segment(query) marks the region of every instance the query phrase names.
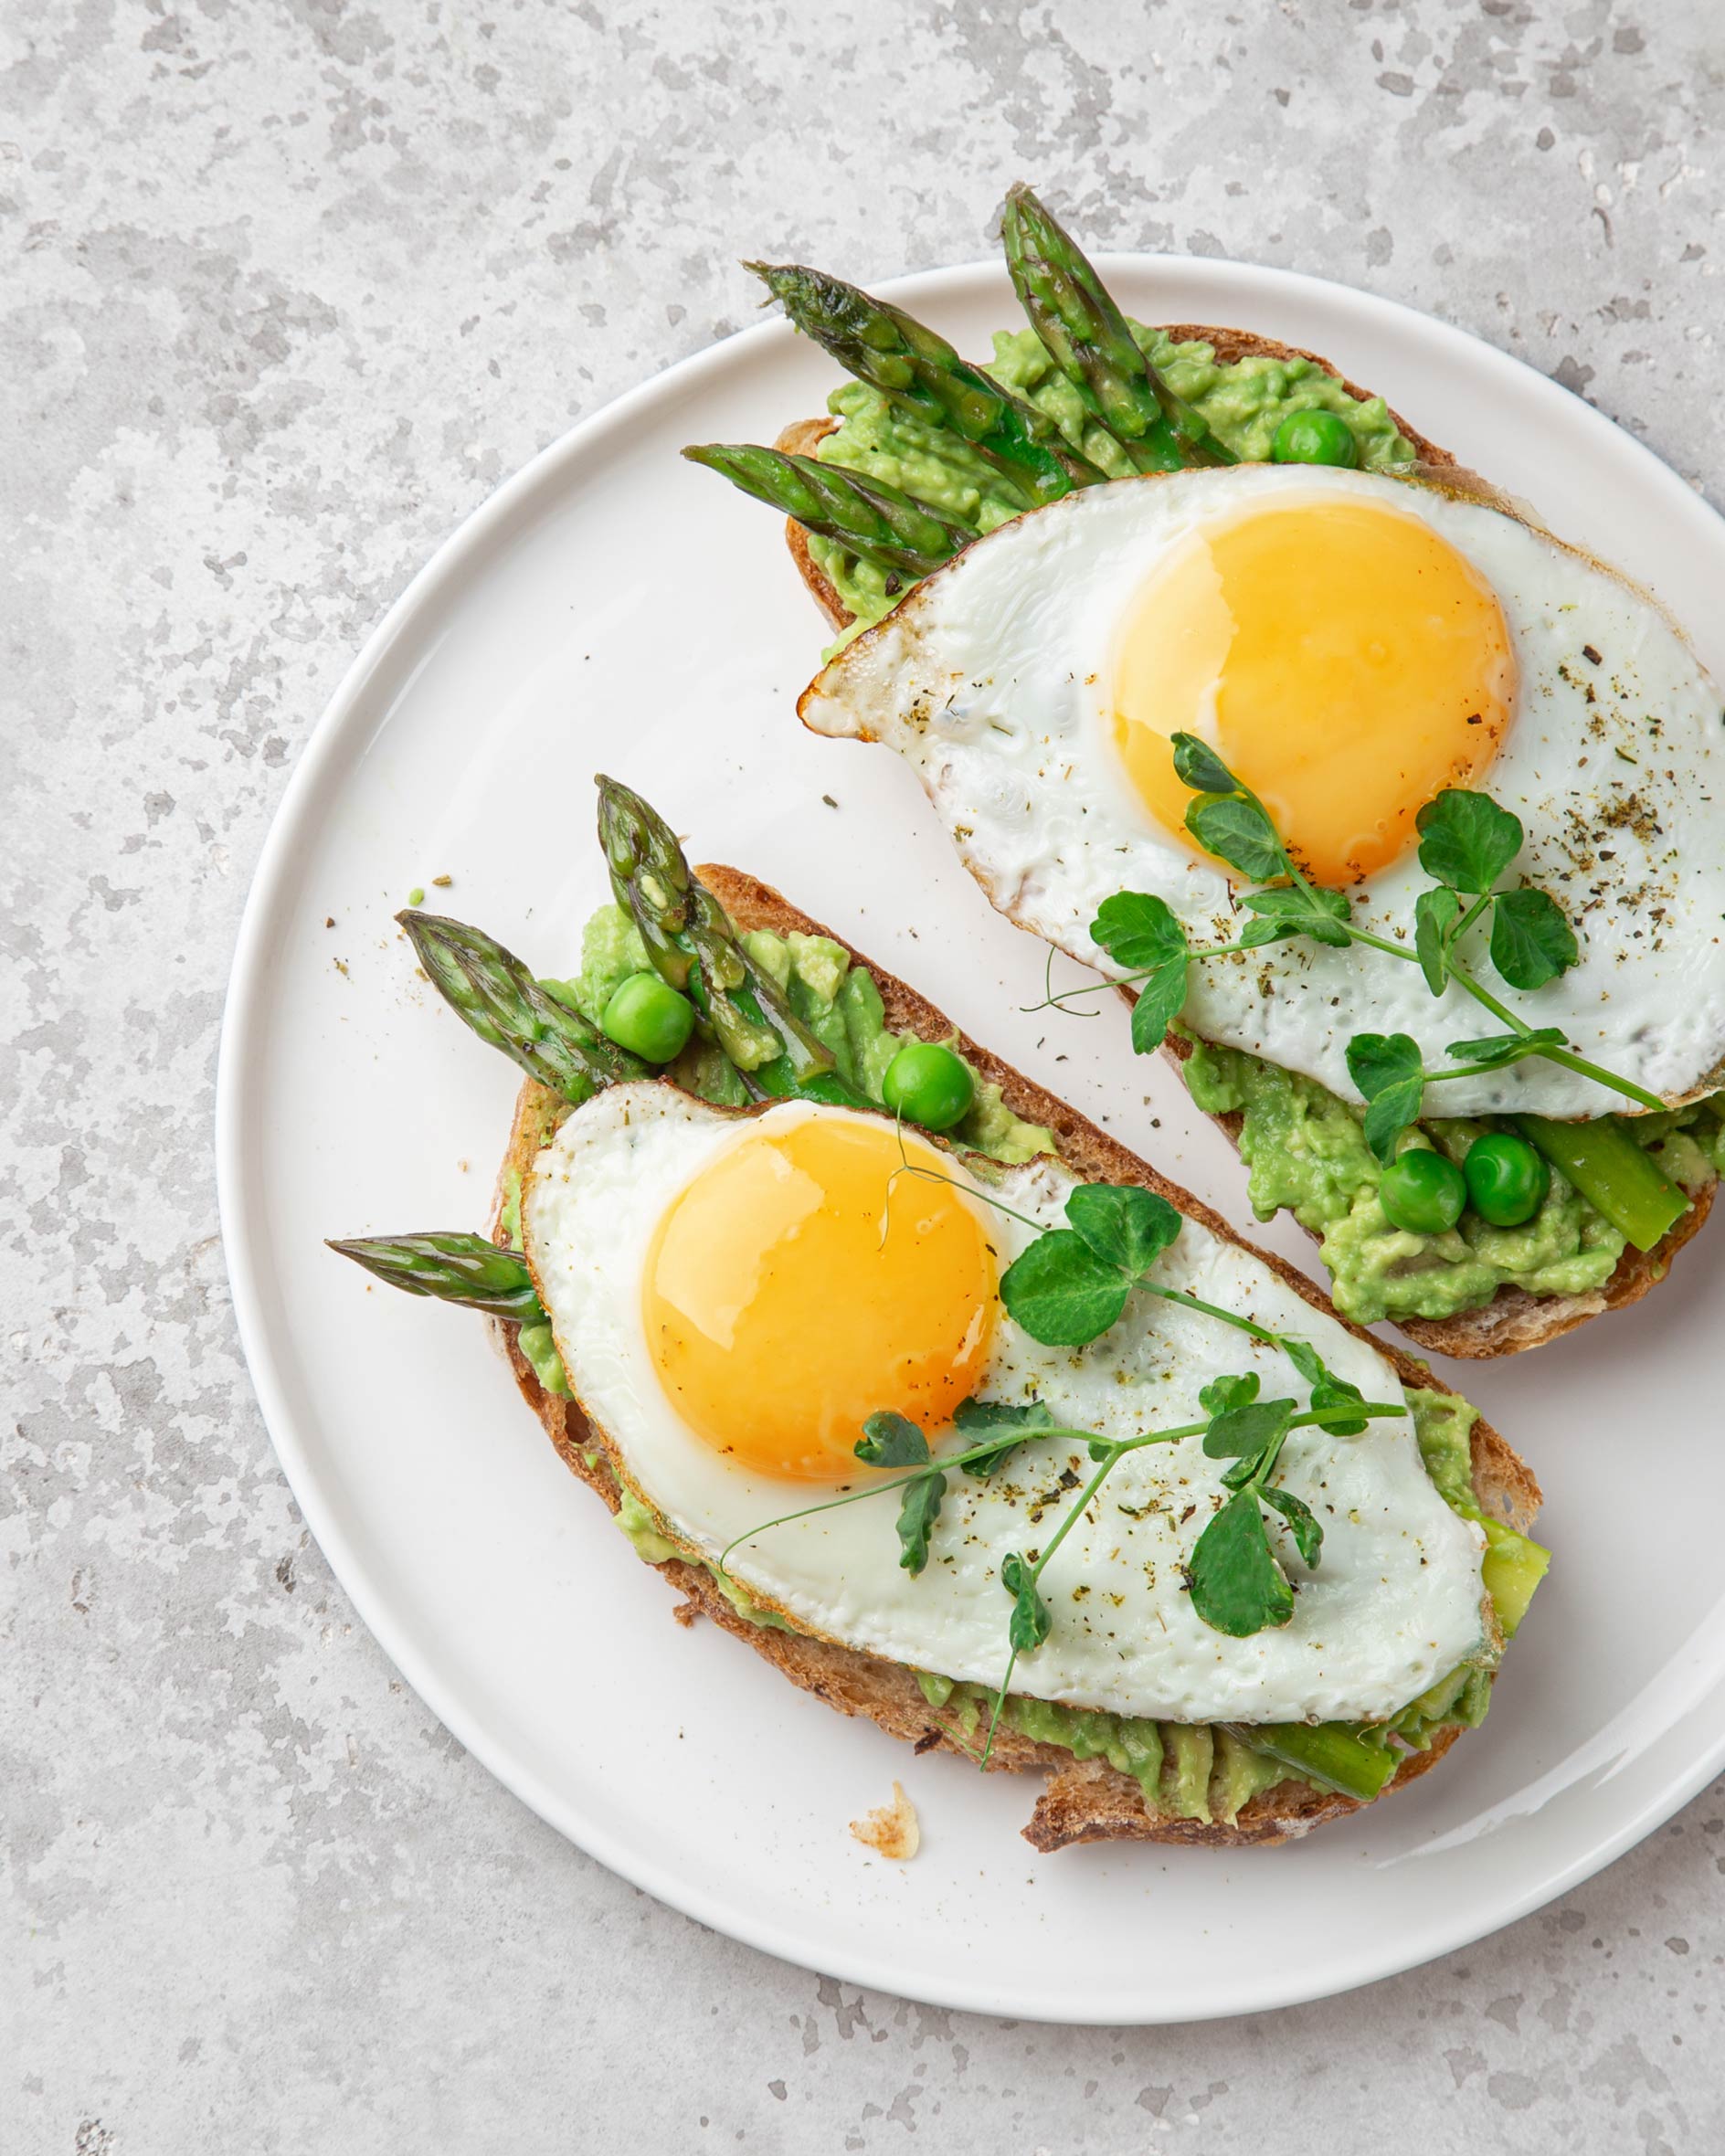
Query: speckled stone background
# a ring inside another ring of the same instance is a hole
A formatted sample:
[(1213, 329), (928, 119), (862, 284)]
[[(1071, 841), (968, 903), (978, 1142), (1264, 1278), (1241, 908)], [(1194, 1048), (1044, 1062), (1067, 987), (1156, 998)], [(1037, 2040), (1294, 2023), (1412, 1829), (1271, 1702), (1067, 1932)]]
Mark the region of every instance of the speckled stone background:
[(873, 275), (977, 256), (1005, 180), (1033, 175), (1098, 243), (1236, 255), (1318, 271), (1433, 310), (1525, 357), (1640, 433), (1699, 487), (1725, 475), (1719, 335), (1725, 246), (1725, 26), (1716, 0), (1162, 0), (1157, 5), (731, 5), (700, 0), (5, 0), (0, 121), (0, 424), (5, 581), (0, 929), (7, 949), (0, 1208), (8, 1402), (0, 1449), (0, 1777), (5, 1897), (0, 1955), (0, 2146), (9, 2156), (270, 2151), (696, 2150), (1369, 2150), (1405, 2120), (1428, 2151), (1713, 2151), (1724, 2145), (1725, 1790), (1717, 1789), (1575, 1897), (1457, 1957), (1349, 1999), (1251, 2021), (1162, 2031), (1064, 2032), (918, 2009), (764, 1960), (658, 1907), (563, 1844), (470, 1761), (391, 1672), (306, 1537), (270, 1452), (234, 1337), (211, 1189), (211, 1094), (224, 979), (249, 874), (291, 765), (358, 641), (431, 548), (504, 477), (581, 414), (739, 324), (752, 301), (733, 257), (754, 246)]

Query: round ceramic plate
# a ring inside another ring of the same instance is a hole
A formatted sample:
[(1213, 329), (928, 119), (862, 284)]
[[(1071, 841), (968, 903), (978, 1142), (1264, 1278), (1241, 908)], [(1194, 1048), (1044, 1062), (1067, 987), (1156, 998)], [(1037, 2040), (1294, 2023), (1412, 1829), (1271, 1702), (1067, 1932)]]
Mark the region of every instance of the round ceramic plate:
[[(1042, 992), (1043, 952), (996, 915), (951, 858), (912, 777), (891, 755), (806, 735), (792, 708), (826, 634), (788, 560), (777, 519), (676, 455), (691, 440), (765, 439), (822, 405), (832, 366), (775, 321), (682, 365), (566, 435), (500, 492), (444, 546), (379, 626), (310, 741), (264, 852), (239, 941), (223, 1037), (218, 1138), (223, 1219), (241, 1332), (274, 1444), (310, 1526), (359, 1612), (431, 1709), (521, 1799), (607, 1865), (706, 1923), (800, 1964), (928, 2002), (1044, 2020), (1128, 2024), (1243, 2013), (1343, 1990), (1449, 1950), (1539, 1906), (1647, 1834), (1725, 1758), (1725, 1626), (1719, 1622), (1718, 1342), (1725, 1326), (1725, 1280), (1706, 1238), (1652, 1298), (1527, 1358), (1450, 1369), (1543, 1478), (1554, 1568), (1501, 1679), (1489, 1723), (1406, 1792), (1286, 1849), (1221, 1853), (1105, 1845), (1041, 1857), (1019, 1839), (1035, 1783), (909, 1749), (805, 1696), (715, 1629), (673, 1624), (671, 1594), (556, 1458), (474, 1318), (380, 1289), (323, 1247), (324, 1236), (485, 1223), (516, 1082), (426, 990), (391, 917), (418, 885), (555, 975), (575, 968), (580, 924), (606, 890), (593, 838), (592, 774), (604, 768), (647, 792), (704, 858), (755, 870), (1254, 1233), (1236, 1160), (1157, 1061), (1134, 1061), (1123, 1021), (1023, 1015)], [(1243, 325), (1319, 352), (1576, 540), (1653, 587), (1725, 672), (1725, 524), (1647, 451), (1571, 395), (1491, 348), (1389, 303), (1286, 273), (1210, 261), (1120, 257), (1102, 265), (1121, 302), (1142, 319)], [(981, 266), (905, 280), (894, 294), (972, 352), (1017, 313), (1001, 270)], [(902, 1868), (870, 1856), (846, 1830), (898, 1777), (922, 1814), (923, 1854)]]

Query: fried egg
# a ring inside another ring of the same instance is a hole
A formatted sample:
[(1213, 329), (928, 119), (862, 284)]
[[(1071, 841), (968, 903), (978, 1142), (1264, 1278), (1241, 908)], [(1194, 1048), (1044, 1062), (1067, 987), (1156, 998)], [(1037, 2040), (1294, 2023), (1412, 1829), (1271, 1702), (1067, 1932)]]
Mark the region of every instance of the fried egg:
[[(1044, 1402), (1063, 1424), (1114, 1439), (1203, 1419), (1199, 1392), (1215, 1376), (1255, 1370), (1266, 1397), (1309, 1397), (1287, 1358), (1217, 1318), (1138, 1293), (1114, 1329), (1084, 1349), (1041, 1347), (1007, 1317), (999, 1276), (1042, 1225), (1059, 1226), (1072, 1178), (1049, 1157), (1011, 1169), (944, 1152), (884, 1117), (796, 1102), (726, 1111), (651, 1081), (610, 1087), (569, 1115), (531, 1170), (521, 1207), (525, 1247), (571, 1385), (616, 1470), (674, 1542), (725, 1570), (753, 1603), (817, 1637), (956, 1678), (999, 1684), (1008, 1657), (1001, 1562), (1049, 1536), (1091, 1464), (1081, 1442), (1031, 1441), (985, 1481), (955, 1468), (921, 1575), (900, 1569), (894, 1495), (807, 1512), (889, 1475), (860, 1465), (852, 1451), (866, 1416), (890, 1407), (921, 1422), (937, 1453), (962, 1449), (948, 1425), (963, 1398)], [(1241, 1640), (1208, 1629), (1194, 1613), (1182, 1567), (1226, 1491), (1195, 1438), (1125, 1455), (1046, 1569), (1051, 1636), (1017, 1665), (1013, 1690), (1079, 1707), (1192, 1722), (1387, 1717), (1486, 1643), (1481, 1531), (1449, 1509), (1425, 1474), (1411, 1418), (1376, 1420), (1354, 1438), (1304, 1428), (1288, 1438), (1280, 1479), (1314, 1508), (1326, 1532), (1318, 1568), (1305, 1567), (1278, 1520), (1269, 1531), (1297, 1596), (1289, 1624)], [(1156, 1281), (1311, 1344), (1370, 1399), (1404, 1405), (1396, 1371), (1373, 1346), (1310, 1305), (1262, 1260), (1190, 1220), (1153, 1270)]]
[[(916, 587), (886, 619), (841, 651), (804, 694), (801, 715), (816, 732), (885, 741), (911, 763), (967, 863), (1005, 914), (1077, 958), (1108, 967), (1088, 932), (1099, 903), (1119, 890), (1150, 892), (1173, 907), (1196, 947), (1237, 936), (1236, 879), (1189, 839), (1169, 737), (1197, 734), (1265, 801), (1287, 846), (1318, 882), (1349, 889), (1362, 928), (1407, 943), (1420, 889), (1416, 813), (1445, 786), (1481, 789), (1521, 819), (1527, 840), (1515, 868), (1556, 898), (1578, 935), (1580, 962), (1539, 992), (1507, 996), (1530, 1026), (1560, 1026), (1574, 1049), (1675, 1104), (1709, 1089), (1725, 1057), (1725, 774), (1720, 692), (1658, 606), (1613, 572), (1497, 505), (1404, 479), (1324, 468), (1247, 466), (1125, 481), (1085, 491), (998, 529)], [(1357, 1102), (1344, 1052), (1357, 1031), (1409, 1031), (1439, 1066), (1447, 1045), (1501, 1029), (1454, 985), (1434, 1001), (1417, 968), (1360, 945), (1331, 951), (1296, 941), (1195, 967), (1186, 1019), (1198, 1033), (1302, 1073)], [(1445, 1115), (1528, 1111), (1573, 1118), (1624, 1109), (1621, 1097), (1547, 1061), (1533, 1059), (1443, 1087)], [(1476, 927), (1463, 949), (1497, 989)]]

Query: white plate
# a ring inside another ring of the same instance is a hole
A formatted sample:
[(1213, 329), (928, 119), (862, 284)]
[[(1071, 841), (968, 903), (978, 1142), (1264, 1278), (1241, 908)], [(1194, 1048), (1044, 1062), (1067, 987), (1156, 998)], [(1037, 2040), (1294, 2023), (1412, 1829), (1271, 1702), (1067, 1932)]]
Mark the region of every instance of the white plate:
[[(1725, 1290), (1709, 1242), (1651, 1300), (1531, 1358), (1455, 1373), (1541, 1474), (1556, 1567), (1507, 1666), (1489, 1724), (1412, 1791), (1287, 1850), (1231, 1854), (1104, 1847), (1039, 1857), (1018, 1838), (1033, 1786), (906, 1749), (807, 1699), (713, 1628), (679, 1629), (666, 1591), (559, 1464), (471, 1318), (377, 1289), (321, 1246), (324, 1235), (483, 1223), (516, 1079), (422, 988), (391, 918), (414, 886), (454, 877), (435, 903), (489, 927), (548, 973), (574, 967), (578, 925), (602, 892), (589, 776), (602, 766), (647, 791), (705, 857), (752, 868), (926, 989), (951, 1013), (1244, 1223), (1238, 1164), (1159, 1065), (1133, 1061), (1122, 1023), (1023, 1017), (1042, 984), (1042, 952), (997, 917), (950, 858), (911, 776), (890, 756), (806, 736), (791, 708), (823, 638), (770, 514), (675, 455), (689, 440), (760, 439), (821, 405), (831, 365), (775, 322), (680, 365), (568, 434), (502, 491), (437, 555), (377, 629), (310, 742), (267, 845), (239, 941), (223, 1037), (218, 1138), (223, 1218), (241, 1332), (274, 1444), (307, 1519), (354, 1602), (410, 1683), (466, 1746), (543, 1817), (620, 1874), (709, 1924), (790, 1960), (930, 2003), (1056, 2021), (1138, 2024), (1258, 2010), (1357, 1985), (1453, 1949), (1540, 1905), (1635, 1843), (1702, 1785), (1725, 1759), (1725, 1625), (1720, 1624), (1718, 1357)], [(1494, 350), (1389, 303), (1283, 272), (1206, 261), (1120, 257), (1104, 266), (1123, 303), (1144, 319), (1243, 324), (1324, 353), (1461, 455), (1657, 591), (1725, 671), (1725, 526), (1669, 471), (1583, 403)], [(980, 266), (906, 280), (894, 291), (971, 351), (1016, 312), (1000, 270)], [(899, 1776), (922, 1811), (924, 1854), (903, 1869), (870, 1859), (845, 1830)]]

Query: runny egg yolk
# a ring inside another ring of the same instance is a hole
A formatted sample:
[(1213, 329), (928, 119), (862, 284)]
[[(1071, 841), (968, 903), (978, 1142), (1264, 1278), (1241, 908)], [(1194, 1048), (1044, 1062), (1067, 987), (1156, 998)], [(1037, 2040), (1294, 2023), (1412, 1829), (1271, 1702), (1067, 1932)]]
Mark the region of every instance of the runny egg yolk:
[(686, 1423), (717, 1452), (764, 1475), (832, 1482), (858, 1474), (854, 1447), (870, 1414), (890, 1409), (916, 1421), (932, 1437), (982, 1380), (998, 1302), (997, 1266), (978, 1207), (949, 1182), (896, 1173), (905, 1162), (949, 1176), (945, 1158), (881, 1122), (815, 1115), (776, 1129), (754, 1128), (717, 1155), (672, 1202), (659, 1226), (646, 1264), (643, 1308), (647, 1339), (666, 1393)]
[(1169, 736), (1183, 730), (1200, 736), (1265, 803), (1287, 847), (1317, 882), (1342, 887), (1392, 864), (1413, 841), (1417, 811), (1443, 787), (1473, 784), (1496, 755), (1513, 705), (1516, 674), (1508, 629), (1497, 597), (1469, 563), (1425, 522), (1400, 508), (1362, 501), (1311, 500), (1277, 504), (1189, 534), (1169, 550), (1139, 589), (1116, 646), (1112, 700), (1114, 738), (1130, 779), (1153, 818), (1189, 844), (1183, 820), (1192, 796), (1174, 773)]

